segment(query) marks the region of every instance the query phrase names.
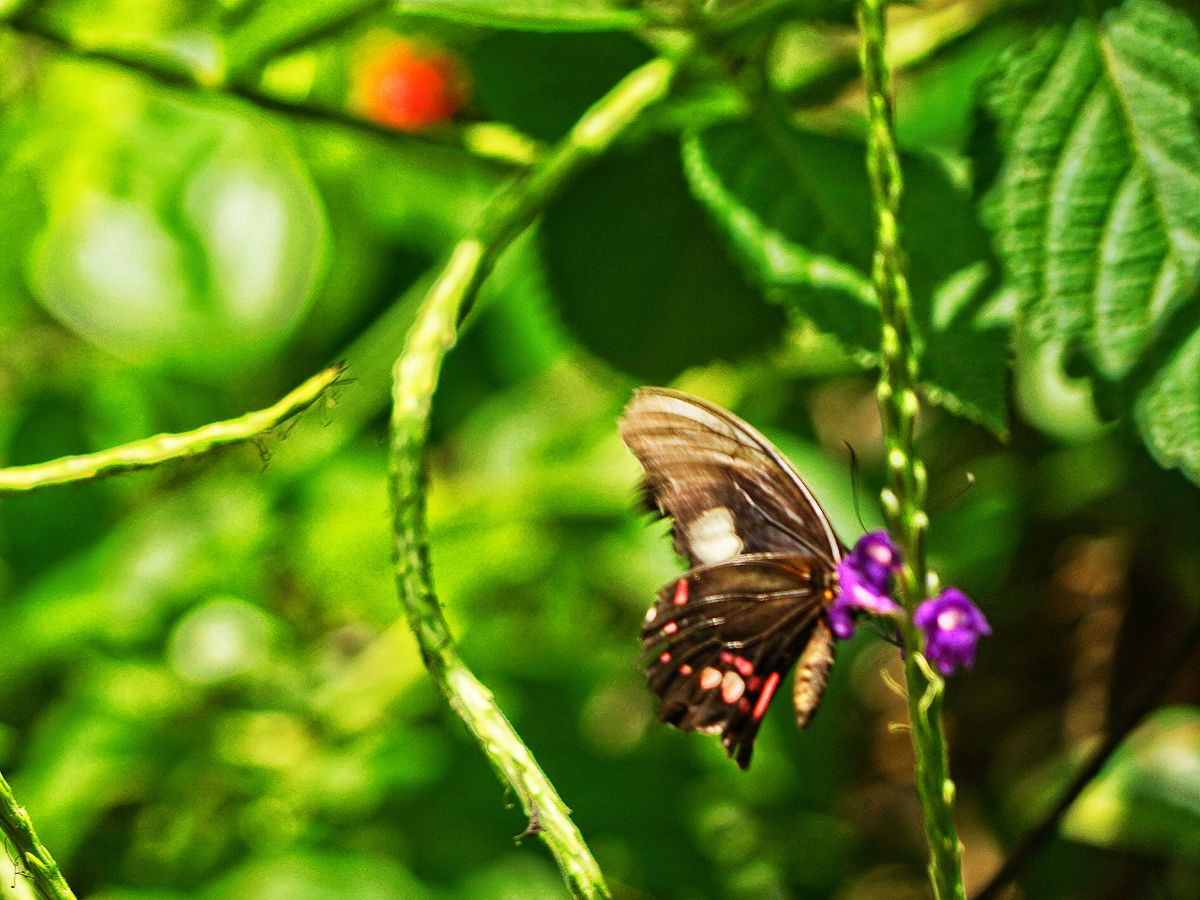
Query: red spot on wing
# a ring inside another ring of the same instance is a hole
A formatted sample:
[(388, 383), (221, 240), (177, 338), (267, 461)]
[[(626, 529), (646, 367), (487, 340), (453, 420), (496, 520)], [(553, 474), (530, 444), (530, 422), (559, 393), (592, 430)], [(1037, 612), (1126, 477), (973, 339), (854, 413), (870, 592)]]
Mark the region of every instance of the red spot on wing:
[(686, 577), (680, 579), (677, 584), (673, 600), (674, 604), (678, 606), (686, 605), (688, 597), (688, 583)]
[(689, 676), (693, 673), (693, 669), (691, 665), (685, 663), (679, 667), (679, 674), (685, 677)]
[(734, 666), (740, 674), (747, 677), (751, 675), (754, 671), (753, 664), (748, 660), (742, 657), (734, 657), (733, 662)]
[(671, 658), (671, 654), (668, 652), (663, 652), (659, 658), (660, 662), (665, 664), (670, 662)]
[(778, 672), (772, 672), (765, 682), (762, 692), (753, 710), (753, 718), (758, 719), (763, 716), (770, 702), (774, 692), (780, 680), (780, 676)]
[(678, 624), (674, 622), (668, 622), (663, 628), (663, 632), (668, 635), (672, 635), (676, 633), (678, 629)]

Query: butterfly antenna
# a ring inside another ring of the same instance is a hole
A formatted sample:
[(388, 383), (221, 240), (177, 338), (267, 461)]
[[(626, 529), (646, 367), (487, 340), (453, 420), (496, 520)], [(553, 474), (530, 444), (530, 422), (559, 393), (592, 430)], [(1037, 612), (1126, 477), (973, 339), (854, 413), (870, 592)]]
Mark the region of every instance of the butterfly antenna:
[(965, 479), (966, 483), (956, 494), (937, 504), (936, 512), (942, 512), (954, 504), (973, 488), (976, 483), (976, 476), (972, 473), (967, 471)]
[(859, 483), (858, 478), (859, 473), (857, 455), (851, 444), (846, 441), (842, 441), (849, 455), (851, 464), (852, 494), (855, 514), (864, 533), (868, 530), (861, 515), (858, 492)]

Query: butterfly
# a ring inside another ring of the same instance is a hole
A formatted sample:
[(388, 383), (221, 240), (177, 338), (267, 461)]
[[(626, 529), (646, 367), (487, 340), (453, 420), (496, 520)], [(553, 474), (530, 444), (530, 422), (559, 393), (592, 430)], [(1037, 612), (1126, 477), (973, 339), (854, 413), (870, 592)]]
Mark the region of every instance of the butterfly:
[(743, 770), (749, 767), (755, 736), (782, 679), (794, 665), (793, 699), (798, 725), (806, 728), (819, 705), (834, 658), (834, 638), (827, 613), (836, 593), (836, 568), (847, 551), (812, 493), (781, 453), (760, 433), (738, 417), (704, 400), (665, 388), (638, 389), (619, 423), (621, 438), (645, 470), (644, 499), (648, 509), (672, 520), (674, 550), (690, 564), (687, 573), (658, 591), (658, 600), (647, 612), (641, 634), (650, 689), (659, 697), (658, 718), (683, 730), (721, 735), (722, 745)]

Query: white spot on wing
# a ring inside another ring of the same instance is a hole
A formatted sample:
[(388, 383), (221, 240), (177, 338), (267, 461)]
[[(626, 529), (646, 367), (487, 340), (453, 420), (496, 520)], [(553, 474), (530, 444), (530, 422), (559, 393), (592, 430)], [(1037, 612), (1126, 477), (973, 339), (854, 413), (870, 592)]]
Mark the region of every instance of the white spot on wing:
[(723, 700), (728, 704), (732, 704), (743, 696), (745, 689), (745, 683), (738, 673), (733, 671), (728, 671), (724, 674), (721, 685)]
[(716, 507), (706, 512), (694, 521), (688, 529), (688, 543), (693, 555), (704, 564), (712, 565), (732, 559), (741, 552), (743, 544), (736, 532), (732, 513), (726, 507)]

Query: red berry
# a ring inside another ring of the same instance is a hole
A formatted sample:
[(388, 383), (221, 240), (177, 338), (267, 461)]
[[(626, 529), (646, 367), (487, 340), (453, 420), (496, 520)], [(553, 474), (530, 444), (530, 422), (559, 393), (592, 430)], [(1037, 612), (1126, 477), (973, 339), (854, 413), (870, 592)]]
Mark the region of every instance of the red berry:
[(397, 41), (376, 55), (363, 67), (359, 80), (359, 89), (365, 114), (374, 121), (405, 131), (413, 131), (449, 118), (462, 108), (466, 99), (466, 80), (458, 63), (450, 54), (440, 50), (426, 51), (406, 41)]

